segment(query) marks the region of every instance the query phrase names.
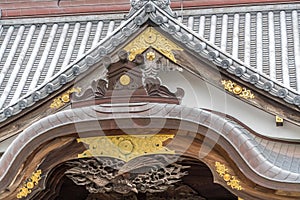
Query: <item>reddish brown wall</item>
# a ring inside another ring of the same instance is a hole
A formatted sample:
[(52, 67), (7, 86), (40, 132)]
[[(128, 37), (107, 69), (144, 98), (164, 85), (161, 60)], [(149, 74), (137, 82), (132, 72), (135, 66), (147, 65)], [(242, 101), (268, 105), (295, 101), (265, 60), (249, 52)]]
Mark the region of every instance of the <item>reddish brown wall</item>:
[[(58, 0), (0, 0), (0, 7), (2, 11), (2, 19), (7, 18), (11, 18), (31, 16), (51, 15), (72, 14), (79, 13), (102, 12), (109, 12), (128, 11), (130, 7), (130, 0), (60, 0), (60, 4), (58, 6)], [(292, 0), (229, 0), (171, 0), (173, 8), (188, 7), (196, 7), (219, 6), (228, 6), (236, 4), (252, 4), (265, 3), (288, 2), (299, 2), (299, 1)]]

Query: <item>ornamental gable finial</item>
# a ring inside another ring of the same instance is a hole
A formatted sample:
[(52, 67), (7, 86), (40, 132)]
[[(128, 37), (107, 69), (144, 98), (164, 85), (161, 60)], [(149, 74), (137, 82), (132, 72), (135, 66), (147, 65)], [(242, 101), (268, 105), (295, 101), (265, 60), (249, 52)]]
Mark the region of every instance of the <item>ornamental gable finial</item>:
[(144, 6), (147, 2), (152, 2), (154, 3), (161, 8), (164, 9), (170, 5), (170, 0), (132, 0), (130, 1), (132, 8), (133, 8), (137, 10)]
[(172, 11), (170, 7), (170, 5), (171, 1), (169, 0), (130, 0), (131, 8), (129, 13), (127, 17), (128, 18), (133, 15), (136, 11), (140, 9), (147, 4), (151, 2), (153, 3), (161, 9), (166, 11), (169, 14), (173, 16), (175, 16)]

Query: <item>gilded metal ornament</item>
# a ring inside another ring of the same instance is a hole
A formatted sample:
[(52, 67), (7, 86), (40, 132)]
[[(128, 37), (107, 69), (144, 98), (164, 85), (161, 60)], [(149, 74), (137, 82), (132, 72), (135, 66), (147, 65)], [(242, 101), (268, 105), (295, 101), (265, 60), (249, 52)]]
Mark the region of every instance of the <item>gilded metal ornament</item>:
[(37, 171), (33, 173), (31, 177), (27, 179), (26, 180), (23, 185), (24, 186), (20, 188), (18, 194), (17, 193), (17, 198), (20, 199), (24, 197), (26, 197), (31, 193), (33, 188), (35, 187), (33, 186), (36, 186), (41, 178), (41, 174), (42, 172), (41, 170), (37, 170)]
[(223, 164), (222, 164), (219, 162), (215, 162), (216, 171), (223, 179), (227, 184), (229, 186), (233, 189), (239, 190), (243, 190), (242, 186), (240, 185), (240, 181), (235, 177), (237, 176), (232, 176), (229, 172), (228, 168)]
[(70, 95), (73, 93), (78, 93), (82, 90), (79, 88), (72, 88), (68, 90), (68, 91), (54, 99), (50, 106), (50, 108), (58, 109), (59, 108), (63, 106), (67, 103), (70, 102)]
[(283, 118), (280, 117), (276, 115), (276, 122), (283, 122)]
[(151, 51), (147, 53), (146, 56), (147, 60), (152, 61), (155, 59), (155, 53)]
[(162, 54), (167, 57), (171, 60), (176, 63), (176, 60), (174, 55), (172, 51), (177, 50), (178, 50), (182, 51), (183, 49), (178, 46), (174, 43), (168, 39), (152, 27), (149, 27), (145, 30), (131, 42), (124, 48), (126, 51), (130, 52), (129, 56), (129, 60), (134, 60), (136, 55), (139, 54), (143, 53), (144, 51), (150, 47), (154, 48)]
[(252, 94), (251, 90), (249, 90), (246, 88), (239, 85), (234, 82), (233, 82), (230, 80), (222, 80), (222, 84), (224, 87), (224, 89), (245, 99), (252, 99), (256, 97), (254, 96), (256, 95)]
[(120, 159), (127, 162), (132, 159), (143, 155), (156, 154), (174, 154), (175, 152), (163, 146), (163, 142), (174, 137), (174, 135), (155, 135), (151, 136), (145, 135), (121, 135), (117, 136), (106, 136), (83, 138), (78, 138), (77, 141), (89, 145), (89, 149), (78, 155), (78, 158), (82, 158), (98, 156), (106, 156)]
[(276, 120), (276, 126), (283, 126), (283, 120), (284, 122), (283, 118), (279, 117), (281, 116), (276, 115), (275, 120), (276, 118), (275, 122)]
[(227, 182), (227, 185), (231, 187), (232, 189), (241, 190), (243, 189), (241, 185), (240, 187), (240, 181), (234, 176), (230, 177), (232, 178)]
[(129, 76), (125, 74), (121, 76), (119, 80), (121, 84), (125, 86), (129, 84), (131, 80)]

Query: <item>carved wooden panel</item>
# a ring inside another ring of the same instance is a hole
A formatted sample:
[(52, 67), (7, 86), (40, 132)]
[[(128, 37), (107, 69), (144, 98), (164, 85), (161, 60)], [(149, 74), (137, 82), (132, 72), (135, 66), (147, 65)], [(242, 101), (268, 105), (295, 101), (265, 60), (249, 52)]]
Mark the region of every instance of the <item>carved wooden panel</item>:
[(147, 64), (144, 60), (144, 55), (140, 54), (135, 56), (135, 60), (131, 61), (127, 59), (128, 55), (126, 51), (120, 51), (118, 55), (120, 60), (115, 63), (111, 63), (111, 58), (106, 57), (104, 62), (108, 70), (106, 78), (108, 80), (100, 79), (92, 82), (90, 87), (84, 91), (79, 95), (76, 94), (72, 96), (73, 107), (78, 107), (88, 105), (104, 103), (120, 103), (143, 102), (162, 102), (175, 104), (179, 104), (185, 92), (179, 87), (175, 93), (170, 92), (168, 88), (162, 85), (159, 79), (155, 77), (147, 77), (143, 78), (143, 74), (142, 69), (145, 69)]
[(174, 184), (181, 181), (181, 178), (187, 174), (186, 168), (190, 167), (175, 163), (177, 157), (168, 155), (156, 155), (154, 156), (146, 156), (137, 158), (126, 162), (113, 158), (96, 158), (82, 159), (74, 161), (71, 161), (67, 164), (72, 167), (64, 173), (78, 185), (83, 185), (91, 193), (106, 193), (113, 192), (121, 194), (138, 193), (148, 193), (163, 192), (170, 188)]
[(197, 192), (187, 185), (179, 185), (181, 186), (171, 187), (166, 191), (164, 192), (152, 193), (148, 193), (144, 195), (142, 197), (134, 193), (131, 193), (127, 195), (123, 195), (115, 193), (106, 194), (100, 193), (93, 194), (89, 194), (86, 200), (104, 200), (102, 199), (111, 200), (136, 200), (140, 199), (149, 200), (164, 200), (168, 199), (185, 200), (207, 200), (199, 195)]

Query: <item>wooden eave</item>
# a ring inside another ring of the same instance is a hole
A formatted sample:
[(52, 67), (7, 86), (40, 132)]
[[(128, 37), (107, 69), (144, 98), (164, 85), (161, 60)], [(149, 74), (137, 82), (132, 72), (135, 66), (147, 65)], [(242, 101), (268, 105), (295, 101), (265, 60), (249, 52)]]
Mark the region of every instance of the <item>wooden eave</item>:
[[(143, 104), (130, 105), (128, 112), (120, 112), (124, 106), (120, 105), (111, 106), (99, 105), (66, 110), (47, 117), (32, 125), (19, 135), (0, 160), (0, 184), (3, 197), (15, 198), (18, 186), (29, 175), (38, 168), (43, 171), (43, 180), (33, 194), (42, 190), (45, 186), (48, 175), (52, 169), (68, 160), (76, 158), (85, 148), (76, 142), (77, 136), (82, 138), (98, 136), (104, 133), (108, 136), (119, 135), (121, 130), (138, 135), (147, 133), (152, 134), (160, 129), (162, 133), (175, 134), (171, 148), (180, 154), (201, 160), (206, 163), (214, 174), (215, 181), (227, 187), (225, 182), (218, 175), (215, 171), (214, 162), (218, 161), (226, 164), (235, 175), (239, 177), (245, 190), (240, 192), (233, 190), (231, 191), (237, 195), (250, 198), (256, 195), (261, 199), (298, 199), (300, 176), (298, 166), (294, 164), (299, 162), (300, 158), (297, 152), (300, 147), (298, 143), (284, 142), (262, 137), (249, 129), (235, 119), (226, 117), (222, 114), (200, 109), (188, 108), (180, 105), (156, 103), (145, 103)], [(212, 151), (207, 154), (201, 155), (201, 145), (207, 145)], [(151, 125), (141, 129), (141, 124), (146, 124), (151, 117)], [(279, 165), (283, 161), (289, 163), (290, 167)], [(284, 149), (294, 149), (294, 151), (286, 153)], [(118, 119), (122, 124), (122, 128), (117, 124)], [(61, 152), (71, 152), (60, 156)], [(289, 191), (292, 194), (297, 196), (288, 196)], [(163, 131), (161, 127), (162, 121), (164, 125)], [(133, 119), (138, 120), (137, 125)], [(269, 191), (268, 195), (263, 191)], [(275, 154), (276, 160), (272, 159)]]

